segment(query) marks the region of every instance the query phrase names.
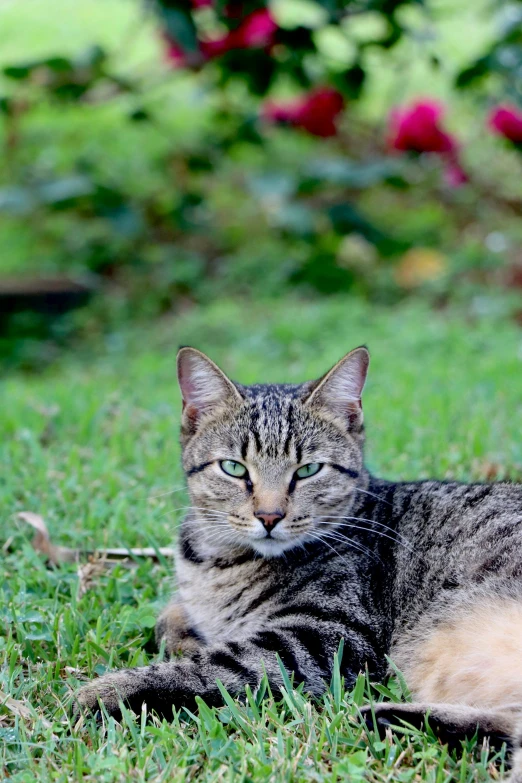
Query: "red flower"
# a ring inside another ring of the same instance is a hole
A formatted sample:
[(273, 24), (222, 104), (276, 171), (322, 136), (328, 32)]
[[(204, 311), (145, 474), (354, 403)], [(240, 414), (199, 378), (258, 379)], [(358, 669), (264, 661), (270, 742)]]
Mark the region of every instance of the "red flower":
[(208, 41), (200, 41), (200, 50), (204, 59), (209, 60), (219, 56), (229, 51), (230, 47), (229, 37), (228, 35), (222, 38)]
[(443, 109), (439, 104), (433, 101), (420, 101), (410, 106), (392, 111), (390, 118), (390, 130), (389, 145), (395, 149), (402, 151), (412, 151), (420, 153), (432, 153), (447, 154), (455, 151), (457, 147), (456, 142), (452, 136), (442, 129), (441, 124)]
[(217, 57), (228, 51), (236, 49), (264, 48), (273, 44), (275, 35), (278, 28), (276, 23), (268, 9), (259, 9), (246, 16), (236, 29), (231, 31), (222, 38), (201, 43), (201, 50), (207, 58)]
[[(278, 28), (276, 23), (268, 9), (259, 9), (246, 16), (235, 29), (218, 39), (199, 42), (200, 52), (200, 60), (209, 60), (220, 56), (229, 51), (237, 49), (263, 48), (271, 46), (274, 42), (276, 32)], [(184, 67), (191, 64), (182, 49), (175, 41), (169, 40), (167, 52), (168, 59), (177, 67)], [(193, 0), (193, 4), (199, 6), (210, 4), (208, 0)]]
[(503, 136), (511, 142), (515, 144), (522, 144), (522, 111), (512, 106), (504, 105), (494, 108), (491, 112), (488, 119), (488, 126), (496, 133)]
[(391, 147), (400, 151), (422, 153), (431, 153), (440, 155), (446, 161), (445, 180), (448, 186), (455, 188), (469, 181), (466, 173), (460, 164), (458, 154), (459, 146), (457, 140), (442, 127), (443, 107), (437, 102), (429, 100), (415, 102), (411, 106), (393, 110), (390, 117), (390, 131), (388, 142)]
[(262, 48), (266, 46), (270, 46), (274, 41), (274, 37), (278, 28), (276, 23), (268, 9), (260, 9), (247, 16), (235, 31), (230, 34), (233, 39), (235, 44), (235, 48)]
[(344, 107), (344, 99), (342, 95), (331, 87), (320, 87), (293, 101), (282, 102), (270, 101), (265, 104), (262, 113), (263, 118), (269, 122), (289, 124), (303, 129), (311, 134), (322, 137), (329, 137), (337, 134), (336, 120)]
[(175, 42), (167, 37), (166, 39), (167, 44), (166, 53), (167, 57), (170, 63), (175, 67), (183, 68), (187, 66), (187, 59), (185, 51)]

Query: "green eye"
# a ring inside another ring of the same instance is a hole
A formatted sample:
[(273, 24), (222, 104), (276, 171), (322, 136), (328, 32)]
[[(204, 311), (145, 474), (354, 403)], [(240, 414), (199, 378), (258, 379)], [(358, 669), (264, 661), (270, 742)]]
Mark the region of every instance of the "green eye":
[(242, 478), (247, 475), (247, 470), (245, 466), (238, 462), (231, 460), (224, 460), (220, 462), (220, 466), (224, 472), (228, 475), (235, 477)]
[(295, 475), (300, 479), (308, 478), (318, 473), (322, 469), (322, 464), (318, 463), (310, 463), (301, 467), (297, 470)]

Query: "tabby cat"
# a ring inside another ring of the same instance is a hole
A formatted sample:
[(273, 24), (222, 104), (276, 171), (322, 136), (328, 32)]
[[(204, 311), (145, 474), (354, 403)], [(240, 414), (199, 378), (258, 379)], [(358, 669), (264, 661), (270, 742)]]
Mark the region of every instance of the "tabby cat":
[(178, 545), (176, 597), (159, 618), (156, 635), (171, 657), (171, 661), (107, 674), (80, 689), (79, 706), (96, 711), (101, 700), (109, 713), (118, 716), (120, 700), (138, 712), (143, 702), (160, 715), (172, 716), (172, 708), (194, 707), (197, 694), (213, 706), (223, 702), (216, 680), (220, 679), (231, 694), (242, 695), (246, 684), (255, 689), (265, 671), (276, 692), (282, 677), (276, 654), (311, 694), (320, 695), (331, 675), (334, 654), (344, 638), (342, 671), (349, 686), (366, 666), (377, 681), (387, 674), (387, 653), (403, 673), (416, 701), (410, 705), (380, 704), (375, 709), (380, 727), (406, 720), (422, 727), (425, 714), (445, 742), (478, 732), (496, 742), (509, 741), (514, 751), (514, 777), (522, 781), (519, 718), (522, 708), (522, 486), (505, 483), (469, 485), (435, 481), (393, 483), (371, 476), (363, 464), (364, 431), (361, 398), (369, 361), (367, 349), (361, 346), (344, 357), (320, 380), (297, 385), (241, 385), (230, 380), (206, 355), (190, 347), (179, 350), (178, 374), (183, 400), (181, 438), (184, 469), (193, 506), (181, 526)]

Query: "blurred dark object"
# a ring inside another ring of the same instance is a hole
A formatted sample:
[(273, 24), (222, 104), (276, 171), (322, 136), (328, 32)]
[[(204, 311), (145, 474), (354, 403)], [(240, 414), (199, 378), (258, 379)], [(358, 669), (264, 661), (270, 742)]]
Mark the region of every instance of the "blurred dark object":
[(96, 289), (95, 281), (77, 280), (65, 276), (48, 278), (10, 278), (0, 279), (0, 323), (10, 316), (21, 312), (28, 311), (46, 315), (51, 317), (61, 315), (71, 310), (86, 305)]

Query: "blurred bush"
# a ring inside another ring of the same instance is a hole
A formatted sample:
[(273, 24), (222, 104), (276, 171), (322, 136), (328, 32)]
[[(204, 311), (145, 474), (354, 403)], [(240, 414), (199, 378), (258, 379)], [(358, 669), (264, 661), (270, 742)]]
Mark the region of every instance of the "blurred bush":
[[(422, 26), (411, 24), (414, 13), (429, 27), (433, 5), (415, 0), (277, 0), (269, 5), (256, 0), (149, 0), (144, 13), (154, 13), (164, 58), (150, 77), (145, 67), (123, 72), (117, 57), (95, 41), (89, 49), (4, 64), (0, 105), (4, 159), (0, 197), (0, 243), (5, 249), (0, 274), (96, 276), (111, 293), (110, 304), (92, 311), (101, 319), (153, 316), (191, 301), (205, 301), (225, 294), (276, 295), (290, 287), (327, 294), (345, 290), (386, 302), (423, 290), (440, 305), (458, 289), (504, 283), (522, 261), (515, 256), (522, 205), (519, 188), (522, 130), (522, 3), (498, 4), (488, 12), (498, 34), (484, 54), (444, 78), (456, 97), (451, 102), (468, 142), (448, 129), (454, 121), (448, 108), (426, 93), (374, 118), (364, 107), (372, 60), (395, 67), (404, 39), (418, 37), (427, 68), (439, 73), (444, 66), (422, 39)], [(484, 167), (494, 149), (500, 165)]]

